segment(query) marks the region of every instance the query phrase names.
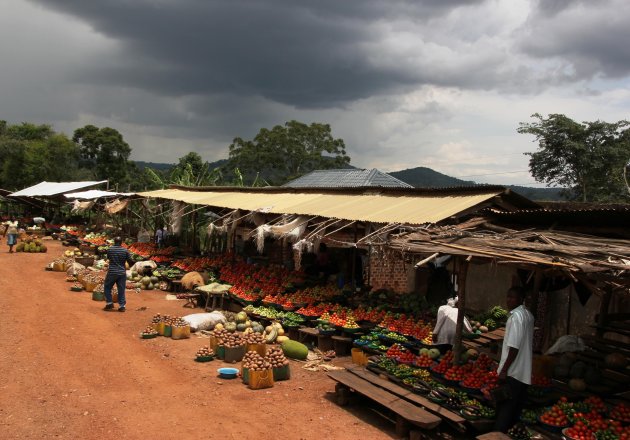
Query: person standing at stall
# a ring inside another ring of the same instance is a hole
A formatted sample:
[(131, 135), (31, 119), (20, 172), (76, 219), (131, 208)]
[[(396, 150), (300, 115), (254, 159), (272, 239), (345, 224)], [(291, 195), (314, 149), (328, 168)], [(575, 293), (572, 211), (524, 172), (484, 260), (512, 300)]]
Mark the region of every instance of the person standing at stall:
[(18, 229), (18, 221), (14, 217), (10, 217), (10, 218), (5, 224), (5, 231), (4, 233), (7, 238), (7, 244), (9, 247), (9, 253), (14, 253), (13, 248), (17, 243)]
[(497, 416), (495, 426), (496, 430), (505, 433), (519, 420), (523, 405), (527, 397), (527, 388), (531, 384), (533, 348), (534, 316), (524, 305), (525, 294), (523, 289), (519, 287), (511, 287), (506, 294), (507, 306), (510, 312), (506, 325), (500, 362), (498, 369), (499, 384), (506, 389), (505, 398), (497, 407)]
[(156, 244), (158, 248), (162, 248), (163, 246), (163, 229), (159, 227), (158, 226), (156, 233)]
[(113, 311), (114, 307), (112, 295), (112, 288), (116, 283), (118, 294), (119, 312), (125, 312), (126, 302), (125, 292), (126, 282), (126, 272), (125, 263), (128, 263), (131, 267), (134, 263), (127, 249), (122, 247), (122, 238), (118, 236), (114, 238), (114, 245), (107, 250), (107, 257), (109, 261), (108, 271), (104, 283), (104, 292), (106, 300), (106, 305), (103, 310), (108, 311)]
[[(457, 322), (459, 311), (457, 307), (458, 297), (447, 299), (447, 304), (438, 308), (437, 315), (436, 324), (433, 331), (433, 342), (442, 353), (452, 349), (452, 347), (455, 341)], [(472, 332), (472, 328), (468, 319), (464, 316), (464, 330), (467, 332)]]

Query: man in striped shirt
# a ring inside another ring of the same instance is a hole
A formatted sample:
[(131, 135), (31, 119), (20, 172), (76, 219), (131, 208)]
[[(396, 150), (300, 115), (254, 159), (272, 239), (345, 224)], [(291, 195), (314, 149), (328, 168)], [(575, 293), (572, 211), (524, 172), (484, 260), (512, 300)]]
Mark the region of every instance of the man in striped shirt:
[(107, 252), (107, 257), (109, 261), (109, 266), (104, 285), (104, 292), (106, 299), (105, 311), (113, 311), (114, 307), (112, 295), (112, 288), (116, 283), (118, 294), (119, 312), (125, 312), (126, 300), (125, 294), (126, 280), (126, 272), (125, 263), (127, 262), (131, 265), (134, 263), (127, 249), (122, 247), (122, 238), (118, 236), (114, 238), (114, 245), (109, 248)]

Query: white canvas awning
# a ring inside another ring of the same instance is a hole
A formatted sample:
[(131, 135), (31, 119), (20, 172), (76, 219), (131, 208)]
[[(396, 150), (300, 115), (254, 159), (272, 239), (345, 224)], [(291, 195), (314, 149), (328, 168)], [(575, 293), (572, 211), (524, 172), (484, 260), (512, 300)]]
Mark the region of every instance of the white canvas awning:
[(10, 194), (11, 197), (47, 197), (54, 196), (85, 188), (108, 182), (105, 180), (102, 181), (67, 182), (48, 182), (44, 181), (38, 184)]
[(131, 196), (136, 193), (121, 193), (105, 191), (97, 190), (88, 190), (88, 191), (69, 193), (63, 196), (69, 199), (77, 199), (92, 200), (100, 198), (123, 197), (127, 196)]

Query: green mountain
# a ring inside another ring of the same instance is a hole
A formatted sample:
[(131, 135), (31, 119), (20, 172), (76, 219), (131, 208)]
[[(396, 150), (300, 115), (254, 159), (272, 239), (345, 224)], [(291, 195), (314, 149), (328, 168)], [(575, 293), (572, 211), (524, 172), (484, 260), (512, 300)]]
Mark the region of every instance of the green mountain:
[(447, 187), (470, 186), (476, 185), (476, 183), (472, 181), (466, 181), (443, 174), (426, 167), (416, 167), (418, 168), (406, 169), (401, 171), (391, 172), (389, 174), (394, 177), (417, 188), (442, 187)]
[[(473, 186), (478, 184), (473, 181), (466, 181), (446, 175), (425, 167), (416, 167), (418, 168), (406, 169), (401, 171), (391, 172), (389, 174), (417, 188), (444, 187)], [(564, 200), (561, 194), (563, 189), (557, 188), (538, 188), (510, 185), (504, 185), (508, 188), (529, 199), (539, 201), (555, 201)]]

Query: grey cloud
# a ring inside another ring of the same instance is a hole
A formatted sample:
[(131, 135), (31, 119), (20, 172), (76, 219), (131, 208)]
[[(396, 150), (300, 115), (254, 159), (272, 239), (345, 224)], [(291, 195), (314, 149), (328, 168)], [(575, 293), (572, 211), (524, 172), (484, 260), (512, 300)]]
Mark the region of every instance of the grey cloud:
[(563, 4), (564, 7), (557, 10), (555, 16), (546, 16), (544, 8), (536, 12), (520, 32), (518, 46), (524, 53), (539, 59), (556, 59), (564, 70), (570, 72), (565, 78), (570, 81), (589, 79), (601, 74), (605, 77), (619, 78), (630, 74), (630, 29), (627, 18), (630, 14), (630, 4), (625, 0), (595, 2), (571, 1), (549, 2)]
[[(323, 108), (340, 105), (377, 94), (413, 87), (426, 79), (405, 65), (404, 60), (396, 60), (389, 66), (376, 66), (370, 62), (367, 45), (377, 43), (380, 36), (372, 25), (380, 20), (403, 18), (421, 23), (446, 14), (454, 8), (481, 4), (484, 0), (433, 0), (419, 1), (403, 0), (319, 1), (312, 6), (290, 0), (258, 1), (121, 1), (97, 2), (50, 0), (38, 0), (40, 4), (78, 17), (92, 25), (96, 31), (119, 42), (122, 50), (117, 59), (94, 61), (93, 68), (77, 73), (78, 79), (88, 83), (111, 84), (137, 87), (167, 96), (206, 95), (221, 93), (249, 96), (257, 94), (274, 101), (305, 108)], [(436, 81), (440, 75), (430, 75), (428, 81)]]

